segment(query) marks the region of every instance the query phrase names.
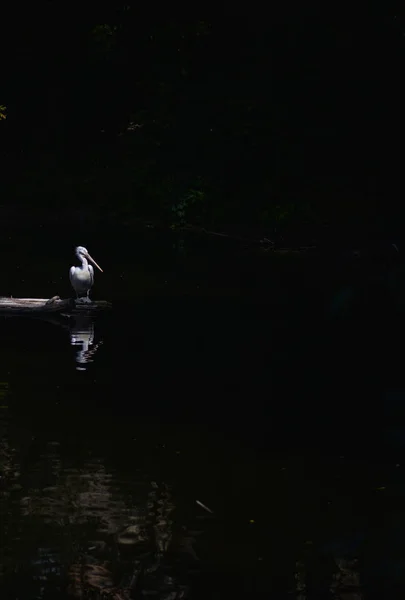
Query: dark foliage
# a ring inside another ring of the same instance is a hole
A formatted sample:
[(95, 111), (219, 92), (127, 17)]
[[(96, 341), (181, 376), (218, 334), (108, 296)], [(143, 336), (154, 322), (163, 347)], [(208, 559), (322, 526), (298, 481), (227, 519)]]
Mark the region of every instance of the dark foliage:
[(9, 8), (4, 20), (8, 27), (2, 39), (2, 80), (0, 104), (6, 108), (0, 121), (1, 157), (1, 204), (48, 209), (80, 204), (94, 211), (157, 219), (172, 224), (187, 222), (207, 226), (254, 226), (266, 232), (287, 233), (311, 238), (336, 232), (340, 235), (397, 234), (402, 192), (403, 87), (404, 27), (402, 14), (382, 12), (315, 11), (307, 7), (277, 9), (269, 14), (236, 10), (203, 17), (188, 13), (179, 18), (155, 5), (144, 8), (125, 3), (87, 4), (75, 9), (44, 1), (26, 8)]

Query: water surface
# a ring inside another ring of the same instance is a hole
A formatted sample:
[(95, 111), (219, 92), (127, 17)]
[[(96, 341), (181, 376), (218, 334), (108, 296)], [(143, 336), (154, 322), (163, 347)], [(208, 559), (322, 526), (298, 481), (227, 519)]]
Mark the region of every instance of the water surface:
[[(367, 283), (356, 287), (348, 270), (327, 267), (323, 259), (271, 261), (239, 249), (226, 250), (199, 243), (187, 248), (170, 238), (118, 242), (111, 248), (95, 235), (85, 243), (106, 272), (97, 276), (93, 296), (114, 301), (114, 312), (94, 318), (0, 318), (0, 423), (1, 597), (18, 599), (91, 597), (134, 598), (153, 593), (157, 598), (298, 597), (370, 598), (389, 593), (392, 598), (403, 589), (405, 558), (403, 550), (404, 386), (401, 355), (393, 341), (401, 330), (401, 314), (387, 302), (367, 299)], [(45, 297), (70, 294), (67, 272), (72, 258), (67, 242), (49, 239), (30, 253), (23, 252), (12, 236), (5, 246), (9, 257), (4, 295)], [(48, 259), (47, 247), (57, 248)]]

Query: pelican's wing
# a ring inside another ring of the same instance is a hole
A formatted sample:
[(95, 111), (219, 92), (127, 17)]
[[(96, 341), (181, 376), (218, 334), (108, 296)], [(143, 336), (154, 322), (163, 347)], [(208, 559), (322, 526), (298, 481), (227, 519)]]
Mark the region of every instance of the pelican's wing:
[(90, 275), (91, 286), (93, 286), (94, 280), (94, 270), (92, 265), (88, 265), (88, 268)]
[(73, 287), (74, 287), (73, 282), (74, 282), (73, 277), (74, 277), (75, 269), (77, 267), (72, 266), (70, 269), (69, 274), (70, 281)]

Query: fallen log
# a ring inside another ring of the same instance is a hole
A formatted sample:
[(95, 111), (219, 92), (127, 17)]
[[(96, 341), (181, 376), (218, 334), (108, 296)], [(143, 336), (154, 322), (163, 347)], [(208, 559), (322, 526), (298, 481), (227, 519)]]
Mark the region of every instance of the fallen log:
[(58, 295), (48, 299), (24, 298), (12, 298), (0, 297), (0, 314), (7, 315), (40, 315), (50, 313), (70, 313), (81, 312), (93, 313), (96, 311), (111, 309), (112, 305), (105, 301), (85, 303), (78, 302), (73, 299), (61, 299)]

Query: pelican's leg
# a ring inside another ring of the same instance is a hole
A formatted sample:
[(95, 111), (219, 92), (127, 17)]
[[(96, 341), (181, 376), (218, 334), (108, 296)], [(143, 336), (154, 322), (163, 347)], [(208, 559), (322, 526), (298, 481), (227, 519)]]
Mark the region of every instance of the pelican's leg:
[(89, 294), (90, 290), (87, 290), (87, 296), (86, 301), (87, 303), (91, 303), (92, 302), (89, 296)]

